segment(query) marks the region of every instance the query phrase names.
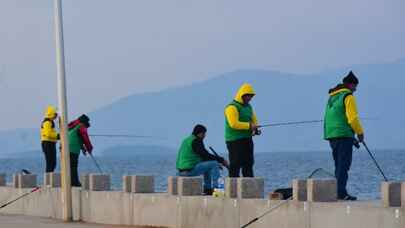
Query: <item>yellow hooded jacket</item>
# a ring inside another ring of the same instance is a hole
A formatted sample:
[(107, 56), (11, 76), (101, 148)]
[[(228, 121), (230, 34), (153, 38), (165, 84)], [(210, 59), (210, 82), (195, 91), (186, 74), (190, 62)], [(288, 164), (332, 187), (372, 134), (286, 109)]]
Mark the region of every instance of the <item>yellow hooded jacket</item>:
[[(348, 95), (345, 99), (344, 101), (346, 110), (346, 115), (348, 122), (348, 123), (356, 134), (359, 135), (363, 134), (363, 130), (359, 117), (357, 109), (356, 98), (352, 95)], [(329, 95), (332, 96), (345, 90), (350, 91), (349, 89), (343, 88), (330, 93)]]
[(45, 118), (41, 125), (41, 131), (40, 129), (41, 135), (41, 141), (57, 142), (59, 138), (59, 135), (55, 129), (54, 123), (53, 121), (56, 117), (56, 109), (52, 106), (48, 106), (45, 112)]
[[(250, 128), (250, 123), (248, 122), (243, 122), (239, 121), (239, 113), (236, 107), (232, 105), (228, 105), (225, 110), (225, 114), (226, 120), (231, 128), (238, 130), (249, 130)], [(255, 95), (256, 94), (253, 88), (250, 84), (246, 83), (241, 86), (236, 95), (234, 99), (236, 101), (241, 104), (243, 104), (242, 96), (247, 94), (251, 94)], [(258, 121), (255, 112), (253, 112), (252, 118), (252, 122), (257, 125)]]

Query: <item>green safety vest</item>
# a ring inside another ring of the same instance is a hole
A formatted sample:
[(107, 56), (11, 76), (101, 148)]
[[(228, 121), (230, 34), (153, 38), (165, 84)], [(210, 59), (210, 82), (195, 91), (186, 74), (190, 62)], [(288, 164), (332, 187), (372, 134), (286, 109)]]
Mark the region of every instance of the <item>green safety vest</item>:
[(79, 123), (78, 125), (68, 131), (69, 145), (70, 154), (71, 153), (76, 154), (80, 154), (81, 149), (83, 144), (83, 141), (80, 135), (79, 134), (79, 129), (81, 126)]
[(324, 121), (324, 139), (342, 138), (347, 137), (351, 138), (354, 137), (354, 133), (351, 127), (348, 122), (346, 115), (346, 110), (344, 101), (347, 96), (353, 94), (347, 91), (343, 91), (330, 97), (327, 104), (326, 109)]
[(176, 168), (179, 170), (189, 169), (193, 169), (201, 160), (200, 156), (193, 151), (192, 146), (193, 141), (196, 139), (196, 136), (192, 135), (184, 139), (178, 152), (176, 164)]
[[(227, 142), (245, 138), (249, 138), (252, 137), (252, 132), (250, 129), (246, 130), (240, 130), (231, 128), (227, 120), (225, 120), (225, 139)], [(251, 122), (252, 120), (253, 114), (253, 110), (250, 104), (246, 105), (242, 105), (241, 103), (234, 101), (227, 106), (231, 105), (236, 107), (238, 112), (239, 112), (239, 121), (242, 122)]]

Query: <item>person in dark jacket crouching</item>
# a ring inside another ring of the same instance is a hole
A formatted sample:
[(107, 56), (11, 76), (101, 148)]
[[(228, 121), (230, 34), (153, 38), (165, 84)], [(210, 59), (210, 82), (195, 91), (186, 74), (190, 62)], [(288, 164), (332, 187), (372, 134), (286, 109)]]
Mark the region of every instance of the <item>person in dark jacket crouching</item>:
[(212, 195), (213, 189), (218, 187), (218, 180), (220, 176), (220, 170), (221, 164), (226, 167), (228, 167), (228, 162), (224, 158), (210, 154), (205, 148), (203, 141), (206, 135), (207, 129), (202, 125), (199, 124), (194, 127), (192, 134), (183, 140), (177, 155), (176, 168), (178, 171), (178, 176), (195, 176), (204, 175), (204, 193), (208, 195)]

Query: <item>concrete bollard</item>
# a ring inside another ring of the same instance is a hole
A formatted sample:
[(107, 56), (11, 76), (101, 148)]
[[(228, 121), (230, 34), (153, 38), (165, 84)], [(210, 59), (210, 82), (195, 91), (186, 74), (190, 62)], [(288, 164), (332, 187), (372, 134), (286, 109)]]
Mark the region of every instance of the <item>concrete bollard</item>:
[(60, 173), (55, 173), (51, 172), (49, 173), (45, 173), (44, 176), (44, 186), (49, 186), (54, 188), (59, 187), (61, 187), (61, 177)]
[(132, 175), (131, 186), (131, 191), (134, 193), (154, 193), (154, 178), (153, 176), (135, 175), (133, 177)]
[(6, 186), (6, 174), (0, 174), (0, 186)]
[(307, 182), (307, 200), (311, 202), (332, 202), (337, 201), (337, 184), (336, 179), (308, 179)]
[(14, 174), (13, 177), (13, 188), (20, 188), (19, 179), (19, 174)]
[(125, 175), (122, 178), (122, 182), (123, 192), (131, 192), (131, 188), (132, 184), (131, 183), (132, 179), (131, 176)]
[(33, 188), (37, 186), (37, 175), (33, 174), (19, 174), (18, 176), (18, 180), (19, 188)]
[(104, 174), (90, 174), (89, 177), (89, 190), (92, 191), (109, 191), (111, 187), (111, 183), (110, 179), (111, 179), (110, 175)]
[(264, 198), (264, 179), (262, 178), (253, 178), (251, 177), (247, 178), (243, 177), (245, 178), (237, 178), (237, 197), (240, 198), (247, 198), (245, 199), (252, 198)]
[(203, 189), (202, 184), (203, 186), (203, 178), (200, 176), (196, 176), (198, 177), (178, 177), (177, 180), (177, 191), (178, 195), (183, 196), (189, 196), (198, 195), (202, 195)]
[(45, 186), (49, 186), (50, 184), (50, 173), (46, 172), (45, 171), (43, 178), (43, 185)]
[(381, 185), (381, 197), (382, 203), (384, 207), (400, 207), (401, 205), (401, 183), (399, 182), (382, 182)]
[(179, 177), (175, 176), (169, 176), (168, 179), (168, 194), (171, 195), (176, 195), (178, 194), (177, 189), (177, 178)]
[(294, 179), (292, 183), (293, 193), (293, 200), (298, 201), (307, 201), (307, 180), (301, 179)]
[(225, 179), (225, 197), (230, 198), (237, 198), (237, 178), (229, 178), (229, 177)]
[(405, 182), (402, 182), (401, 185), (401, 205), (404, 209), (405, 207)]
[(82, 185), (82, 189), (84, 190), (88, 190), (90, 189), (89, 186), (89, 174), (82, 174), (80, 177), (80, 181)]

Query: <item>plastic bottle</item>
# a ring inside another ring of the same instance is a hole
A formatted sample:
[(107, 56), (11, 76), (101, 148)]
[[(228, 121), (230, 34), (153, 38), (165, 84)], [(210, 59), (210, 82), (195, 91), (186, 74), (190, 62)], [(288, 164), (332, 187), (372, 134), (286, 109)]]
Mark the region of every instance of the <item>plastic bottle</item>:
[(224, 197), (225, 193), (225, 189), (224, 188), (225, 183), (224, 176), (223, 178), (221, 171), (220, 174), (218, 181), (218, 187), (214, 189), (213, 196), (216, 197)]

